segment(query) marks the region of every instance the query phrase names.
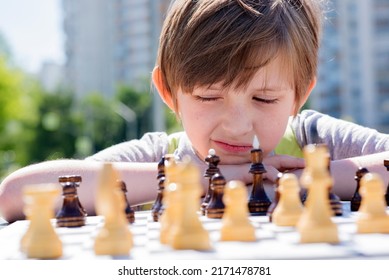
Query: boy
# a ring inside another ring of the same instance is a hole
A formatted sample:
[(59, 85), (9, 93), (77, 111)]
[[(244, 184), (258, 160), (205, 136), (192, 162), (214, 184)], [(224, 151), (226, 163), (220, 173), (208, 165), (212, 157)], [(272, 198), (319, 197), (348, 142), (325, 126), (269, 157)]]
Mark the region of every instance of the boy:
[(206, 166), (203, 160), (212, 147), (221, 158), (220, 167), (227, 180), (238, 179), (250, 184), (250, 152), (254, 135), (258, 136), (265, 157), (266, 179), (270, 182), (275, 182), (279, 171), (295, 169), (299, 174), (304, 166), (300, 150), (306, 145), (312, 143), (324, 143), (328, 145), (331, 155), (331, 173), (335, 180), (334, 192), (344, 199), (350, 199), (355, 188), (354, 175), (359, 166), (364, 166), (372, 172), (379, 172), (384, 178), (388, 177), (382, 163), (385, 158), (389, 158), (389, 136), (376, 131), (311, 111), (298, 112), (315, 86), (321, 15), (319, 0), (175, 0), (165, 21), (161, 35), (157, 64), (152, 75), (153, 81), (162, 99), (175, 113), (186, 131), (168, 136), (164, 133), (148, 133), (141, 139), (122, 143), (102, 151), (85, 160), (61, 160), (41, 163), (21, 169), (8, 176), (1, 185), (0, 208), (2, 214), (9, 222), (23, 217), (20, 191), (24, 184), (57, 182), (57, 177), (66, 174), (80, 174), (84, 180), (79, 191), (80, 199), (89, 213), (94, 211), (94, 193), (102, 161), (114, 162), (128, 188), (130, 203), (135, 204), (154, 200), (156, 196), (156, 164), (164, 154), (172, 152), (179, 158), (189, 154), (204, 172)]

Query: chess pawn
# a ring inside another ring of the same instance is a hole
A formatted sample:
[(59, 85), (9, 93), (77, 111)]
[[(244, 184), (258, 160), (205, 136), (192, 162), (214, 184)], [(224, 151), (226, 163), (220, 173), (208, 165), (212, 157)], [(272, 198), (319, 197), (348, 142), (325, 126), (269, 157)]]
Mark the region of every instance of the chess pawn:
[(299, 193), (300, 189), (296, 175), (292, 174), (284, 174), (281, 178), (279, 184), (280, 199), (273, 213), (273, 223), (278, 226), (295, 226), (300, 218), (303, 211), (303, 206), (300, 197)]
[(283, 174), (282, 172), (279, 172), (277, 175), (275, 190), (275, 196), (273, 201), (269, 207), (267, 211), (267, 215), (269, 218), (269, 222), (272, 222), (272, 218), (274, 210), (276, 207), (280, 199), (279, 185), (279, 181)]
[(54, 216), (54, 205), (56, 198), (60, 195), (60, 190), (56, 185), (52, 185), (32, 185), (28, 186), (23, 189), (23, 198), (25, 205), (25, 210), (30, 222), (29, 226), (24, 236), (22, 237), (20, 246), (22, 251), (26, 254), (28, 258), (47, 259), (55, 259), (61, 257), (63, 252), (62, 243), (50, 221)]
[(368, 169), (360, 167), (357, 171), (355, 176), (354, 178), (356, 181), (357, 182), (355, 191), (351, 199), (350, 204), (350, 210), (353, 212), (355, 212), (359, 210), (361, 202), (360, 187), (360, 182), (362, 178), (365, 174), (369, 173)]
[(173, 249), (196, 250), (207, 250), (211, 249), (209, 234), (204, 228), (198, 216), (197, 212), (200, 206), (199, 202), (202, 191), (202, 187), (200, 181), (200, 170), (186, 158), (180, 166), (179, 177), (180, 175), (180, 180), (177, 184), (179, 185), (176, 217), (177, 221), (172, 228), (171, 233), (171, 238), (169, 243)]
[(227, 183), (224, 194), (223, 199), (226, 206), (225, 212), (222, 219), (222, 225), (220, 234), (220, 241), (246, 241), (248, 242), (256, 240), (255, 232), (255, 228), (251, 223), (249, 219), (249, 214), (247, 202), (247, 193), (246, 188), (243, 182), (234, 180)]
[(122, 192), (118, 183), (118, 174), (113, 168), (111, 163), (104, 163), (102, 171), (100, 175), (100, 180), (96, 196), (96, 209), (100, 214), (104, 216), (104, 224), (95, 239), (94, 248), (95, 255), (100, 255), (123, 256), (128, 255), (133, 245), (132, 235), (128, 227), (128, 222), (125, 215), (125, 211), (126, 203)]
[(159, 219), (160, 214), (162, 213), (163, 202), (163, 196), (165, 185), (165, 157), (164, 155), (158, 163), (158, 172), (157, 176), (158, 184), (158, 189), (157, 196), (151, 210), (153, 221), (157, 222)]
[[(333, 192), (332, 185), (330, 185), (328, 189), (329, 194), (329, 198), (330, 204), (332, 210), (332, 214), (335, 216), (342, 216), (343, 214), (343, 207), (340, 198)], [(327, 158), (326, 156), (327, 166), (329, 174), (331, 174), (330, 167), (330, 163), (331, 163), (330, 159), (330, 155), (327, 151)], [(324, 146), (327, 150), (327, 146), (324, 145)]]
[(225, 207), (223, 200), (224, 188), (225, 188), (226, 180), (221, 174), (217, 173), (216, 174), (212, 176), (211, 182), (212, 194), (211, 199), (208, 204), (205, 211), (206, 211), (206, 215), (208, 218), (212, 218), (221, 219), (223, 215)]
[(368, 173), (361, 178), (361, 184), (360, 193), (362, 197), (360, 208), (358, 212), (358, 218), (356, 222), (357, 226), (357, 233), (389, 233), (389, 217), (386, 211), (385, 190), (383, 181), (379, 175), (374, 173)]
[(300, 241), (303, 243), (317, 243), (321, 242), (332, 243), (339, 243), (338, 230), (336, 224), (331, 220), (332, 214), (328, 197), (328, 186), (332, 185), (333, 181), (328, 171), (326, 158), (328, 153), (327, 148), (324, 146), (309, 145), (304, 148), (304, 157), (306, 161), (306, 166), (300, 178), (301, 184), (307, 188), (309, 194), (305, 203), (305, 207), (296, 227), (300, 235)]
[(134, 223), (135, 219), (135, 215), (134, 211), (131, 207), (128, 201), (127, 196), (127, 189), (126, 185), (124, 181), (119, 180), (118, 183), (120, 186), (121, 191), (122, 191), (125, 202), (125, 210), (124, 212), (126, 216), (127, 221), (130, 223)]
[(77, 187), (81, 181), (81, 176), (59, 176), (59, 182), (62, 186), (63, 204), (61, 209), (57, 212), (56, 217), (56, 223), (57, 227), (80, 227), (85, 225), (87, 215), (85, 210), (82, 206), (78, 197), (77, 191)]
[(266, 171), (262, 163), (263, 157), (263, 153), (259, 146), (259, 142), (257, 138), (258, 137), (254, 137), (253, 145), (253, 149), (251, 151), (251, 159), (252, 163), (249, 172), (253, 175), (253, 179), (252, 190), (250, 194), (248, 205), (249, 205), (249, 212), (255, 216), (266, 215), (268, 209), (271, 204), (271, 202), (266, 193), (264, 188), (263, 181), (263, 175)]
[(160, 215), (159, 219), (160, 223), (160, 234), (159, 239), (161, 244), (168, 244), (171, 236), (171, 231), (177, 221), (178, 205), (179, 201), (177, 197), (178, 197), (178, 190), (179, 186), (175, 183), (179, 178), (179, 168), (176, 162), (171, 158), (165, 161), (165, 169), (166, 173), (165, 186), (163, 193), (162, 204), (163, 202), (164, 211)]
[(208, 178), (208, 189), (203, 201), (201, 205), (201, 211), (202, 215), (206, 215), (206, 209), (211, 199), (213, 190), (212, 189), (211, 185), (212, 181), (212, 176), (217, 173), (220, 173), (218, 166), (220, 159), (215, 153), (215, 149), (210, 149), (208, 155), (205, 159), (206, 164), (207, 163), (208, 167), (205, 172), (204, 175), (205, 178)]

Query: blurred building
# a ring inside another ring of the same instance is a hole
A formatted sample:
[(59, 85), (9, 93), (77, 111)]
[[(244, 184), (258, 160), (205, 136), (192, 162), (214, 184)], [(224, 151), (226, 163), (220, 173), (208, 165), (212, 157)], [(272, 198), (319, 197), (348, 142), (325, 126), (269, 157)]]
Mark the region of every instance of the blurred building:
[(372, 127), (389, 134), (389, 0), (344, 0), (340, 1), (332, 0), (326, 18), (322, 44), (320, 52), (320, 57), (317, 86), (310, 99), (310, 107), (334, 116), (354, 121), (360, 124)]
[[(67, 81), (79, 97), (92, 92), (98, 92), (111, 97), (115, 92), (118, 85), (123, 84), (131, 85), (136, 88), (146, 85), (155, 64), (156, 55), (160, 31), (164, 17), (171, 0), (62, 0), (63, 6), (65, 39), (66, 71)], [(164, 128), (160, 99), (155, 98), (154, 107), (155, 127), (158, 131)]]

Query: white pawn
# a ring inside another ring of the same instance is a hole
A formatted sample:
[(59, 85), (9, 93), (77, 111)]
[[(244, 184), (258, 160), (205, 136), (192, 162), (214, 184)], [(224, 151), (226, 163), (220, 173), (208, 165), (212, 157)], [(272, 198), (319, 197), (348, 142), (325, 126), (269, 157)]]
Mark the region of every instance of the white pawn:
[(246, 188), (243, 182), (239, 181), (231, 181), (226, 184), (223, 200), (226, 206), (222, 221), (221, 233), (220, 240), (225, 241), (255, 241), (256, 239), (254, 226), (251, 223), (249, 219), (249, 213), (247, 201), (247, 193)]
[(299, 194), (300, 188), (298, 184), (298, 180), (296, 175), (289, 173), (282, 175), (279, 181), (279, 186), (280, 198), (278, 203), (273, 213), (272, 217), (272, 221), (275, 225), (280, 226), (296, 226), (297, 223), (303, 211), (303, 205), (300, 198)]
[(385, 189), (384, 184), (382, 178), (378, 174), (372, 173), (368, 173), (363, 176), (360, 183), (361, 185), (360, 193), (362, 197), (360, 208), (358, 212), (357, 227), (357, 233), (389, 233), (389, 217), (386, 212)]

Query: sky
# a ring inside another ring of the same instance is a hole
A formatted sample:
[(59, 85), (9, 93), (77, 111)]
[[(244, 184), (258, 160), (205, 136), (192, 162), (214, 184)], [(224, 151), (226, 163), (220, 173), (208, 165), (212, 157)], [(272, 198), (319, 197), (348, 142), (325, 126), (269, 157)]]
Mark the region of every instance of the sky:
[(62, 23), (61, 0), (0, 0), (0, 31), (5, 39), (11, 50), (12, 56), (17, 65), (29, 72), (37, 73), (43, 62), (47, 61), (56, 62), (60, 64), (64, 63), (63, 43), (64, 37), (62, 29)]

